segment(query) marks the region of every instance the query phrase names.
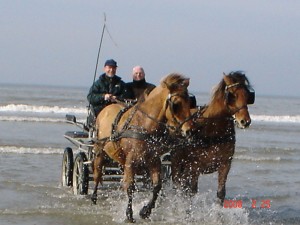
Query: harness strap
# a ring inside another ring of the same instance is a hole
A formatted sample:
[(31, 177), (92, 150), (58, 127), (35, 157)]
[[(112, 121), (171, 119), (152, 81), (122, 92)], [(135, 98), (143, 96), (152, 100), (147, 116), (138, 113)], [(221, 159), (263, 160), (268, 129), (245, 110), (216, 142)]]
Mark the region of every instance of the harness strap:
[(150, 134), (145, 133), (141, 133), (137, 131), (129, 130), (124, 130), (120, 132), (114, 132), (109, 139), (109, 140), (114, 142), (117, 141), (122, 138), (132, 138), (140, 140), (145, 140), (149, 138), (150, 136)]
[(188, 119), (188, 120), (191, 119), (198, 119), (209, 120), (207, 121), (212, 120), (225, 120), (223, 119), (230, 120), (228, 121), (234, 120), (232, 116), (227, 117), (223, 118), (225, 117), (204, 117), (203, 114), (208, 107), (207, 105), (202, 105), (204, 106), (198, 106), (198, 110), (191, 115)]
[[(121, 109), (118, 113), (115, 119), (113, 125), (112, 123), (112, 128), (111, 135), (112, 135), (116, 132), (117, 126), (123, 114), (128, 111), (131, 107), (132, 106), (128, 106), (124, 107), (122, 110)], [(123, 129), (126, 129), (134, 113), (137, 111), (135, 110), (134, 110), (130, 119), (130, 120), (128, 120), (126, 121), (124, 126)]]

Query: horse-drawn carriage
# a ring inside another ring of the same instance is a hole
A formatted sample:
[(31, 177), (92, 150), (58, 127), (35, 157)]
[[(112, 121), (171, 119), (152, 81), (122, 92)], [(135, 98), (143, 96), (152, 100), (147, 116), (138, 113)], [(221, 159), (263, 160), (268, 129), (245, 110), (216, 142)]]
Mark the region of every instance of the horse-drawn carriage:
[[(217, 197), (222, 205), (225, 198), (226, 192), (225, 185), (230, 168), (235, 148), (235, 138), (234, 121), (241, 128), (249, 127), (251, 120), (248, 110), (248, 104), (253, 104), (255, 95), (247, 78), (243, 73), (237, 72), (225, 75), (215, 90), (209, 104), (203, 108), (191, 109), (191, 103), (187, 88), (189, 80), (177, 74), (171, 74), (161, 81), (161, 84), (152, 91), (145, 101), (125, 110), (120, 104), (112, 104), (104, 108), (100, 113), (97, 119), (98, 130), (94, 136), (94, 129), (84, 132), (84, 124), (80, 124), (83, 131), (66, 132), (65, 137), (78, 147), (79, 152), (73, 161), (73, 153), (71, 148), (66, 148), (64, 153), (62, 167), (62, 185), (73, 186), (74, 194), (88, 194), (89, 174), (93, 172), (94, 190), (91, 199), (93, 203), (97, 203), (97, 190), (99, 182), (123, 179), (124, 188), (128, 196), (128, 203), (126, 211), (126, 215), (129, 222), (134, 222), (132, 208), (133, 194), (136, 179), (144, 180), (149, 177), (152, 183), (152, 198), (140, 211), (141, 218), (146, 218), (150, 215), (162, 186), (162, 179), (169, 179), (172, 169), (172, 181), (176, 186), (189, 190), (193, 193), (197, 192), (198, 184), (198, 178), (201, 173), (219, 172)], [(148, 170), (148, 174), (139, 174), (139, 164), (143, 164)], [(182, 139), (184, 144), (179, 145), (168, 142), (169, 138), (173, 140)], [(68, 116), (68, 121), (74, 124), (79, 125), (74, 116)], [(172, 154), (167, 153), (172, 149)], [(122, 169), (117, 165), (121, 165)]]

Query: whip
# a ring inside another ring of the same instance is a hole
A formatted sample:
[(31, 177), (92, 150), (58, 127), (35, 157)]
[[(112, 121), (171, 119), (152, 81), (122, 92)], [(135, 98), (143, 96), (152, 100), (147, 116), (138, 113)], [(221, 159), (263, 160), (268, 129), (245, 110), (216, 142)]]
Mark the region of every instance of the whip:
[(104, 23), (103, 25), (101, 37), (98, 51), (97, 57), (95, 70), (93, 82), (94, 83), (96, 78), (98, 66), (99, 59), (102, 43), (104, 34), (106, 25), (106, 16), (104, 12)]

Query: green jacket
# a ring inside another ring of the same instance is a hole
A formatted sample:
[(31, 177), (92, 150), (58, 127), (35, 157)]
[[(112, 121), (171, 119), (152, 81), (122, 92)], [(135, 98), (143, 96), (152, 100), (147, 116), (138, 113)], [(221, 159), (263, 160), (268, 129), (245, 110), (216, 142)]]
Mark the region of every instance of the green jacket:
[(90, 89), (87, 98), (95, 113), (96, 117), (100, 111), (106, 106), (112, 103), (110, 100), (105, 100), (104, 97), (105, 94), (112, 94), (118, 97), (119, 100), (128, 99), (133, 99), (133, 95), (130, 89), (128, 89), (126, 85), (119, 76), (115, 75), (112, 78), (107, 76), (106, 75), (105, 73), (101, 75), (97, 81), (96, 80)]

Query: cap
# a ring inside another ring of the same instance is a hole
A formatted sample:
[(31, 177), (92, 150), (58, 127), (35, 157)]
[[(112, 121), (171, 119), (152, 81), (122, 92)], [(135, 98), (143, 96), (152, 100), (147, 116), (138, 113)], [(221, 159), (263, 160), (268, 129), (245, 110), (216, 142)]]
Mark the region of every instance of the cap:
[(117, 67), (117, 62), (115, 60), (111, 59), (108, 60), (107, 59), (104, 65), (105, 66), (110, 66)]

